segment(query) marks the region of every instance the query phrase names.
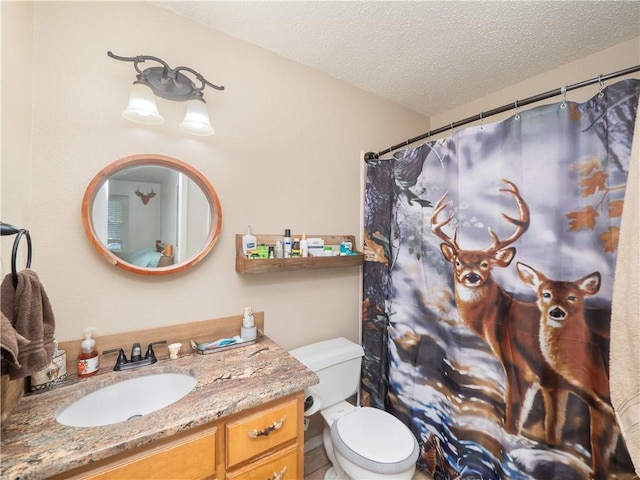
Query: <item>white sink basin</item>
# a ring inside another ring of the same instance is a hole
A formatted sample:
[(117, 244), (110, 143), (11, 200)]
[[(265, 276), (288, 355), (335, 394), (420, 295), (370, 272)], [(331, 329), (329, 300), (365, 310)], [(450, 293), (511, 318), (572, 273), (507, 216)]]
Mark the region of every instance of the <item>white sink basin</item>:
[(68, 426), (81, 427), (93, 427), (114, 424), (142, 416), (161, 409), (179, 400), (193, 390), (197, 383), (197, 379), (192, 375), (180, 373), (163, 373), (142, 376), (114, 383), (99, 389), (84, 396), (68, 406), (61, 408), (56, 414), (56, 420), (60, 423)]

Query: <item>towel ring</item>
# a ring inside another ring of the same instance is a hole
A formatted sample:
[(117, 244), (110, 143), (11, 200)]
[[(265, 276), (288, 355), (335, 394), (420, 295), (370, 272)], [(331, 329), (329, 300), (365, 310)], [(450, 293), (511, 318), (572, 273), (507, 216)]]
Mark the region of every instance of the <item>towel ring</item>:
[(32, 246), (30, 234), (28, 230), (18, 228), (10, 224), (0, 222), (0, 236), (17, 235), (13, 243), (11, 263), (12, 278), (12, 282), (14, 289), (17, 288), (18, 283), (18, 279), (16, 265), (17, 256), (19, 243), (23, 235), (26, 235), (28, 248), (26, 268), (30, 268), (32, 256)]
[(12, 281), (14, 288), (17, 288), (18, 283), (18, 279), (16, 265), (17, 256), (19, 244), (21, 239), (23, 235), (26, 236), (27, 242), (27, 257), (26, 268), (30, 268), (31, 264), (32, 254), (32, 246), (30, 234), (28, 230), (24, 229), (20, 229), (18, 232), (13, 244), (11, 261)]

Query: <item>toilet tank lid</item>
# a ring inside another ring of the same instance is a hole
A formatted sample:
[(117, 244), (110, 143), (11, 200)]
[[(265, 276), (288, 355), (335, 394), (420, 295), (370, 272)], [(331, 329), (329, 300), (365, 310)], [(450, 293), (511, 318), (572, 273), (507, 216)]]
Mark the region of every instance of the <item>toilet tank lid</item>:
[(289, 353), (310, 369), (315, 372), (332, 365), (362, 357), (364, 353), (363, 349), (360, 345), (350, 341), (342, 337), (329, 340), (318, 342), (291, 350)]

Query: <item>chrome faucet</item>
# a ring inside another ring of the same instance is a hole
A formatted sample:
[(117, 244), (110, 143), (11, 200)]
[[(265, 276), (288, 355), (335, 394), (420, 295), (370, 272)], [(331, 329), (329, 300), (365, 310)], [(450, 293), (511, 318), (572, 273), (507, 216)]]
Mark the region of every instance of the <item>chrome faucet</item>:
[(113, 369), (115, 371), (127, 370), (148, 365), (158, 362), (153, 349), (153, 345), (166, 344), (166, 340), (162, 341), (154, 342), (149, 343), (144, 359), (141, 354), (141, 348), (139, 343), (134, 343), (131, 354), (131, 359), (128, 360), (122, 348), (117, 348), (103, 351), (102, 354), (117, 353), (119, 354), (115, 365)]

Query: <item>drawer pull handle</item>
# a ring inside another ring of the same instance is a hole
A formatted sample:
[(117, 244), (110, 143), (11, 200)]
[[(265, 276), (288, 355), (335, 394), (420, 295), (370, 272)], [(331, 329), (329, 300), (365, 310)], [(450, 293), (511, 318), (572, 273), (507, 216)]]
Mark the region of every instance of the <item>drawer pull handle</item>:
[(286, 418), (286, 415), (278, 422), (275, 421), (270, 425), (261, 430), (254, 429), (254, 430), (248, 432), (249, 437), (253, 438), (257, 438), (267, 436), (272, 432), (280, 429), (282, 426)]
[(285, 465), (282, 470), (279, 474), (276, 472), (273, 473), (273, 476), (270, 477), (266, 480), (282, 480), (286, 472), (287, 468)]

